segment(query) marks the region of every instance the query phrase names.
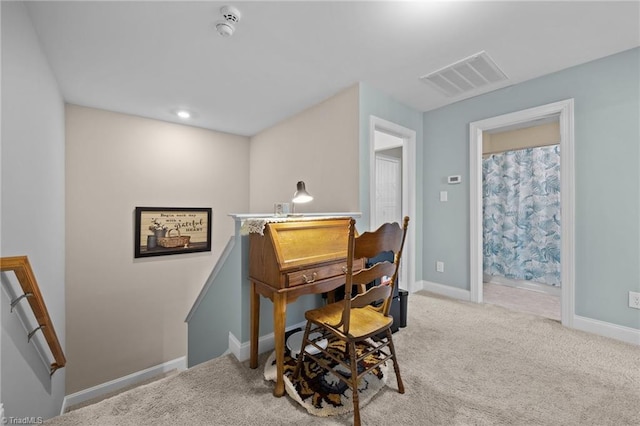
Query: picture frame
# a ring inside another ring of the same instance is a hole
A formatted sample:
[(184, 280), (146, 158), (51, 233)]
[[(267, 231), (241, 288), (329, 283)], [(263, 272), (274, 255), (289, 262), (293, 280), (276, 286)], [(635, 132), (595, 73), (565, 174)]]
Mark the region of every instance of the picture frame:
[(279, 203), (274, 203), (274, 216), (279, 217), (286, 217), (290, 212), (290, 204), (285, 202), (277, 202)]
[(189, 253), (211, 251), (211, 236), (212, 208), (159, 207), (135, 207), (134, 241), (134, 258), (180, 254)]

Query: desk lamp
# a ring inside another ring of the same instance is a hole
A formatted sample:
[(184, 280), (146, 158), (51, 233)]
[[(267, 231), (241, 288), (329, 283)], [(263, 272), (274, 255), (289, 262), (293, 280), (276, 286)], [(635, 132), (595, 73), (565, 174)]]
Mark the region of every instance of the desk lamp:
[(296, 203), (306, 203), (314, 199), (306, 190), (304, 181), (297, 181), (297, 189), (293, 196), (292, 201), (292, 213), (288, 216), (302, 216), (302, 214), (295, 214), (295, 207)]

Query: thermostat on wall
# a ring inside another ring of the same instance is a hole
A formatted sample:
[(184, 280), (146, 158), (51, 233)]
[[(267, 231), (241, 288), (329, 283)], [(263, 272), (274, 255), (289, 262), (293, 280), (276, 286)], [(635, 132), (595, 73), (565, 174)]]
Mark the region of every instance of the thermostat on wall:
[(448, 176), (448, 184), (456, 184), (461, 183), (461, 176), (459, 175), (451, 175), (453, 176)]

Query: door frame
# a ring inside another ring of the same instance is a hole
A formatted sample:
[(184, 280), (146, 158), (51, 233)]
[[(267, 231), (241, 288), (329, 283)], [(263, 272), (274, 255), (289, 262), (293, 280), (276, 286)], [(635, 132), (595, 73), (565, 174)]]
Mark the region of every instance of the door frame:
[(558, 116), (560, 129), (561, 207), (561, 318), (563, 326), (573, 327), (575, 303), (575, 194), (574, 187), (575, 177), (574, 134), (574, 99), (569, 99), (557, 102), (469, 123), (470, 151), (470, 265), (470, 300), (477, 303), (483, 303), (483, 294), (482, 267), (483, 263), (482, 188), (482, 152), (483, 132), (554, 116)]
[(410, 217), (410, 221), (404, 251), (403, 249), (401, 276), (400, 282), (409, 293), (417, 292), (415, 274), (416, 256), (416, 231), (417, 226), (416, 205), (416, 131), (378, 117), (371, 115), (369, 126), (369, 188), (370, 228), (372, 225), (375, 212), (375, 190), (376, 186), (375, 181), (375, 131), (379, 131), (397, 136), (402, 139), (402, 214)]

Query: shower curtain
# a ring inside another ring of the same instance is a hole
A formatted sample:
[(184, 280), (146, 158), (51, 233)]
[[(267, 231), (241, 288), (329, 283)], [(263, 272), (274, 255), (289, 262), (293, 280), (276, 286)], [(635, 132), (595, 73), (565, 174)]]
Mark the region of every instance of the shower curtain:
[(484, 245), (483, 262), (484, 274), (497, 275), (518, 280), (527, 280), (560, 287), (560, 153), (558, 144), (554, 146), (531, 148), (492, 155), (483, 160), (483, 241)]

